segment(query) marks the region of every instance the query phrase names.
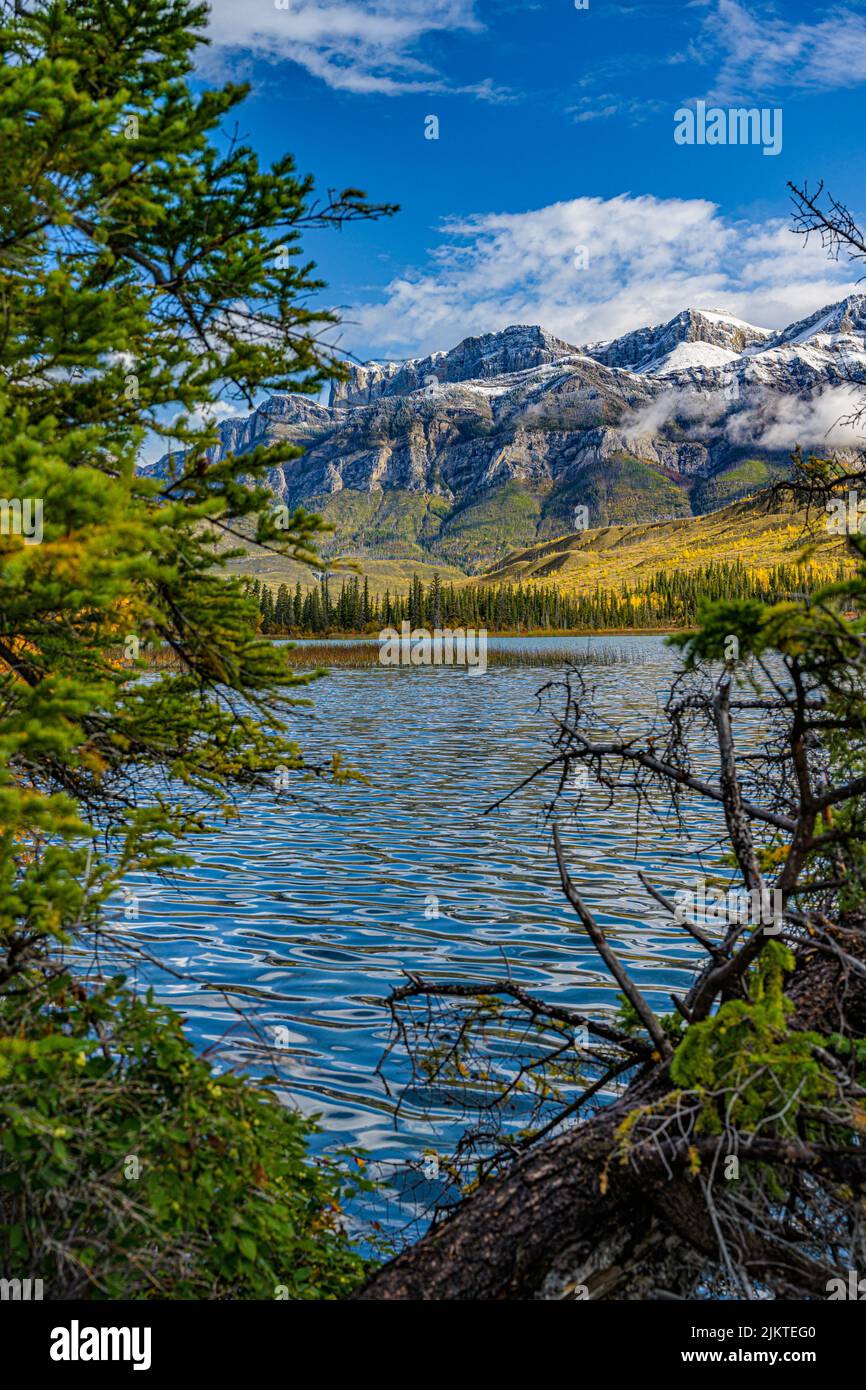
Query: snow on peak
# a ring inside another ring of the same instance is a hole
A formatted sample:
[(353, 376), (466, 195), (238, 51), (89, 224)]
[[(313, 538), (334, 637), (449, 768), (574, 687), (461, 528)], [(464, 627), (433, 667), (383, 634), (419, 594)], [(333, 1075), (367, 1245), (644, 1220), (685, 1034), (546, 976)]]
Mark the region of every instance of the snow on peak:
[(722, 368), (738, 360), (741, 354), (716, 344), (699, 341), (681, 342), (662, 359), (652, 363), (645, 368), (647, 374), (661, 376), (697, 368)]
[(748, 330), (756, 334), (764, 334), (768, 337), (772, 336), (772, 331), (750, 323), (730, 314), (715, 310), (698, 309), (693, 312), (713, 323), (720, 324), (729, 324), (739, 328)]

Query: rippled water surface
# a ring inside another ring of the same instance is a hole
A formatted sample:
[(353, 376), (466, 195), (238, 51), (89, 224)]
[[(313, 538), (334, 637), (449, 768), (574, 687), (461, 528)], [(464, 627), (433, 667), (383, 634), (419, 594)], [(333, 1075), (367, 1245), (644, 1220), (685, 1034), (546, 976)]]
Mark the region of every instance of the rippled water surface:
[[(542, 806), (554, 787), (550, 775), (488, 815), (485, 810), (549, 756), (551, 708), (539, 709), (534, 692), (558, 672), (534, 668), (491, 668), (481, 678), (456, 669), (340, 669), (312, 687), (313, 707), (294, 721), (308, 758), (339, 748), (369, 779), (369, 786), (304, 783), (290, 800), (259, 792), (240, 803), (241, 819), (194, 843), (196, 865), (173, 884), (138, 882), (139, 920), (126, 924), (148, 951), (197, 983), (162, 976), (157, 987), (187, 1018), (190, 1033), (201, 1047), (219, 1044), (222, 1062), (256, 1068), (266, 1060), (254, 1032), (280, 1045), (266, 1064), (280, 1073), (291, 1101), (322, 1116), (322, 1143), (351, 1142), (397, 1170), (455, 1122), (445, 1106), (431, 1117), (407, 1103), (394, 1124), (394, 1106), (410, 1074), (398, 1051), (389, 1060), (390, 1095), (375, 1070), (389, 1037), (389, 1016), (382, 1002), (408, 971), (450, 981), (481, 981), (511, 973), (534, 990), (586, 1010), (611, 1011), (616, 994), (561, 894)], [(669, 991), (685, 985), (694, 963), (690, 943), (643, 891), (635, 872), (642, 867), (671, 890), (695, 874), (694, 846), (683, 846), (668, 823), (645, 821), (636, 840), (632, 807), (600, 811), (601, 796), (591, 791), (580, 821), (565, 820), (562, 833), (575, 879), (628, 968), (660, 1009), (669, 1009)], [(532, 639), (535, 646), (572, 644), (577, 659), (593, 645), (631, 654), (631, 661), (586, 668), (600, 707), (612, 717), (643, 721), (667, 692), (675, 658), (659, 637)], [(695, 824), (707, 843), (719, 827), (712, 807)]]

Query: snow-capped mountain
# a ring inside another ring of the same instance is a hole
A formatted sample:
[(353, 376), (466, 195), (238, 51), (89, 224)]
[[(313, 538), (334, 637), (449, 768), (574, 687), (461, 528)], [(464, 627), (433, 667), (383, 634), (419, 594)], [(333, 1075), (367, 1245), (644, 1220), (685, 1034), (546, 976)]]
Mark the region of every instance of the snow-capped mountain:
[(305, 446), (304, 456), (272, 472), (268, 480), (278, 500), (321, 512), (336, 525), (334, 550), (445, 560), (475, 570), (513, 548), (573, 529), (578, 507), (586, 507), (589, 525), (650, 520), (708, 510), (760, 486), (782, 469), (796, 444), (817, 452), (847, 452), (858, 446), (857, 432), (844, 421), (858, 405), (858, 382), (866, 382), (866, 295), (854, 295), (782, 330), (764, 329), (717, 310), (684, 310), (664, 325), (640, 329), (608, 342), (574, 346), (535, 326), (517, 326), (465, 340), (450, 350), (407, 361), (350, 365), (345, 380), (333, 385), (327, 407), (295, 395), (273, 396), (249, 417), (223, 421), (215, 454), (242, 453), (265, 441), (288, 438)]
[(637, 372), (660, 370), (666, 363), (675, 371), (680, 364), (685, 368), (694, 365), (726, 365), (751, 345), (766, 346), (772, 336), (771, 332), (718, 312), (686, 309), (663, 326), (652, 328), (642, 328), (610, 342), (590, 345), (585, 351), (605, 365)]

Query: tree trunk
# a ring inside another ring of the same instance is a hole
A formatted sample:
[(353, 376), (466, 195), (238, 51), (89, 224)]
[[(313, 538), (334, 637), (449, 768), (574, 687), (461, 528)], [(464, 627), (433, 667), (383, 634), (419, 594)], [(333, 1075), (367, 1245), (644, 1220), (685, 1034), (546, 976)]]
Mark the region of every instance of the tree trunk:
[[(614, 1157), (617, 1127), (635, 1107), (659, 1100), (671, 1089), (666, 1067), (658, 1066), (629, 1087), (615, 1103), (527, 1153), (504, 1174), (484, 1184), (420, 1240), (374, 1274), (355, 1299), (459, 1300), (688, 1297), (700, 1277), (722, 1275), (718, 1242), (706, 1201), (690, 1170), (687, 1138), (659, 1156), (642, 1158), (637, 1168)], [(829, 1033), (844, 1025), (862, 1035), (866, 1009), (866, 979), (842, 961), (805, 947), (790, 981), (789, 994), (795, 1007), (790, 1026)], [(851, 956), (866, 959), (862, 921), (851, 931), (838, 931), (838, 945)], [(755, 1266), (770, 1270), (775, 1256), (762, 1249), (755, 1252)], [(811, 1282), (808, 1261), (802, 1261), (800, 1276), (804, 1288)]]

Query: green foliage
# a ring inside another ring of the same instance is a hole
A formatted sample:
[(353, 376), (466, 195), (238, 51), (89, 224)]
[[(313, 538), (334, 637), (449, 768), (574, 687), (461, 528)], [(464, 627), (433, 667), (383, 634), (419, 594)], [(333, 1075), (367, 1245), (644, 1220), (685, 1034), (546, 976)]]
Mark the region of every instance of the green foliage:
[[(646, 1035), (646, 1027), (635, 1007), (625, 994), (617, 994), (619, 1005), (616, 1017), (617, 1026), (626, 1036)], [(661, 1028), (674, 1045), (678, 1044), (683, 1034), (684, 1021), (680, 1015), (674, 1012), (656, 1016)]]
[(530, 543), (536, 537), (541, 508), (540, 496), (520, 482), (513, 480), (485, 491), (454, 509), (443, 521), (433, 547), (436, 554), (470, 572), (480, 570), (509, 551)]
[(690, 516), (691, 508), (686, 492), (651, 465), (623, 451), (581, 470), (578, 495), (574, 499), (587, 505), (593, 526), (603, 526), (644, 521), (653, 522), (663, 519)]
[(757, 632), (764, 620), (764, 602), (777, 600), (797, 589), (821, 586), (810, 567), (779, 566), (757, 575), (738, 562), (712, 562), (691, 572), (660, 570), (646, 576), (640, 588), (624, 583), (617, 589), (597, 589), (579, 595), (564, 593), (555, 585), (492, 584), (442, 585), (437, 573), (427, 586), (415, 574), (405, 596), (388, 590), (381, 596), (371, 596), (366, 578), (337, 579), (327, 573), (296, 607), (284, 585), (275, 594), (269, 585), (245, 580), (245, 590), (258, 602), (263, 633), (351, 631), (374, 631), (407, 620), (433, 628), (444, 625), (485, 627), (488, 631), (652, 629), (694, 625), (703, 614), (703, 626), (699, 640), (701, 652), (722, 655), (734, 620), (741, 632), (749, 621), (749, 632)]
[[(330, 219), (310, 212), (311, 180), (298, 177), (288, 155), (265, 172), (251, 152), (219, 134), (244, 90), (235, 86), (194, 96), (186, 81), (206, 9), (162, 0), (116, 5), (97, 0), (8, 11), (0, 33), (6, 64), (0, 76), (0, 135), (17, 156), (0, 170), (4, 228), (0, 257), (5, 329), (0, 344), (0, 498), (39, 500), (45, 531), (37, 545), (13, 530), (0, 535), (0, 874), (5, 889), (0, 943), (31, 931), (62, 940), (66, 927), (93, 922), (115, 879), (107, 865), (94, 859), (87, 893), (82, 892), (80, 843), (90, 821), (122, 834), (119, 869), (167, 867), (176, 836), (202, 828), (205, 814), (230, 816), (235, 787), (257, 783), (278, 764), (301, 770), (304, 761), (282, 722), (287, 692), (308, 678), (292, 675), (282, 654), (255, 636), (256, 608), (220, 570), (229, 555), (217, 543), (242, 521), (286, 555), (310, 560), (320, 521), (297, 510), (283, 530), (277, 526), (263, 474), (298, 451), (282, 443), (212, 465), (213, 426), (194, 418), (231, 388), (250, 399), (262, 389), (315, 390), (334, 369), (315, 343), (324, 316), (298, 303), (318, 284), (298, 258), (300, 226)], [(136, 458), (148, 431), (183, 449), (178, 475), (169, 482), (136, 474)], [(165, 642), (183, 658), (183, 671), (145, 682), (129, 680), (139, 643)], [(351, 191), (330, 212), (336, 222), (371, 210)], [(191, 788), (198, 799), (143, 796), (146, 774), (154, 785)], [(132, 641), (132, 662), (118, 663), (116, 648)]]
[(708, 478), (699, 480), (692, 494), (692, 505), (696, 511), (709, 511), (719, 508), (736, 499), (760, 491), (786, 471), (782, 466), (770, 464), (760, 458), (740, 461)]
[[(306, 1295), (303, 1271), (328, 1294), (340, 1291), (356, 1266), (341, 1256), (324, 1223), (333, 1188), (301, 1159), (305, 1126), (233, 1080), (211, 1093), (205, 1063), (195, 1063), (170, 1014), (149, 1012), (118, 991), (96, 991), (78, 1014), (51, 987), (58, 946), (103, 929), (104, 902), (130, 870), (159, 872), (182, 863), (177, 842), (234, 815), (238, 790), (272, 785), (274, 767), (309, 771), (285, 723), (294, 688), (306, 683), (256, 631), (257, 606), (226, 573), (225, 537), (252, 534), (284, 556), (310, 563), (323, 523), (300, 510), (276, 516), (265, 474), (300, 451), (284, 441), (214, 463), (212, 404), (232, 395), (250, 406), (262, 392), (316, 390), (340, 370), (318, 343), (332, 316), (307, 304), (319, 284), (301, 253), (302, 230), (384, 213), (351, 189), (320, 205), (288, 154), (263, 170), (251, 149), (225, 133), (245, 89), (189, 83), (208, 10), (186, 0), (50, 0), (0, 10), (0, 140), (14, 156), (1, 162), (0, 499), (41, 510), (40, 535), (2, 517), (0, 528), (0, 1003), (5, 1021), (6, 1160), (24, 1175), (3, 1197), (18, 1204), (16, 1227), (48, 1252), (86, 1231), (90, 1254), (77, 1250), (78, 1271), (115, 1295), (150, 1287), (119, 1219), (132, 1198), (109, 1180), (85, 1190), (90, 1164), (110, 1163), (133, 1138), (150, 1157), (135, 1218), (163, 1238), (193, 1241), (197, 1289), (249, 1294), (274, 1280)], [(168, 479), (135, 470), (147, 438), (177, 451), (177, 467)], [(176, 669), (142, 679), (144, 644), (163, 644), (178, 657)], [(258, 1185), (253, 1166), (253, 1130), (266, 1178)], [(33, 1010), (11, 1019), (21, 998), (33, 1000)]]
[(264, 1087), (231, 1075), (215, 1076), (185, 1038), (176, 1014), (129, 993), (120, 977), (89, 993), (64, 972), (44, 982), (39, 1007), (7, 995), (0, 1005), (0, 1269), (33, 1270), (44, 1280), (48, 1297), (165, 1298), (337, 1298), (360, 1280), (366, 1267), (341, 1231), (341, 1201), (358, 1188), (338, 1165), (313, 1164), (305, 1153), (312, 1124), (285, 1107)]
[[(734, 595), (721, 601), (704, 601), (699, 608), (700, 630), (670, 639), (682, 650), (687, 667), (695, 668), (702, 661), (727, 659), (730, 637), (738, 639), (737, 659), (731, 667), (740, 683), (750, 681), (750, 658), (781, 660), (788, 672), (796, 668), (799, 680), (819, 691), (828, 732), (822, 738), (836, 782), (853, 790), (823, 816), (839, 843), (845, 845), (846, 873), (838, 891), (839, 908), (846, 913), (866, 905), (866, 845), (862, 831), (866, 800), (859, 788), (866, 771), (862, 739), (866, 721), (866, 691), (863, 635), (866, 625), (866, 536), (854, 531), (844, 537), (848, 563), (839, 564), (835, 577), (823, 576), (818, 584), (801, 584), (773, 603), (766, 594)], [(826, 508), (839, 494), (834, 480), (844, 464), (795, 454), (793, 464), (797, 487), (815, 495), (810, 506), (826, 517)], [(837, 865), (833, 854), (822, 854), (820, 843), (803, 872), (803, 881), (837, 878)], [(809, 566), (812, 554), (807, 548), (798, 559), (801, 567)], [(847, 505), (847, 483), (842, 483), (841, 500)]]
[(337, 550), (363, 556), (372, 547), (379, 556), (395, 555), (426, 559), (424, 543), (426, 537), (437, 532), (443, 499), (399, 489), (381, 489), (365, 492), (345, 488), (335, 493), (313, 499), (318, 511), (335, 528), (338, 538), (322, 547), (324, 553)]
[(802, 1134), (802, 1123), (810, 1108), (830, 1103), (835, 1096), (834, 1080), (813, 1050), (826, 1044), (818, 1034), (788, 1029), (787, 1017), (794, 1008), (783, 992), (785, 974), (794, 968), (794, 958), (789, 949), (778, 941), (768, 939), (750, 976), (748, 1000), (727, 1000), (709, 1020), (689, 1026), (671, 1062), (671, 1078), (678, 1087), (696, 1093), (704, 1101), (695, 1132), (721, 1133), (727, 1125), (752, 1132), (760, 1125), (782, 1136)]

